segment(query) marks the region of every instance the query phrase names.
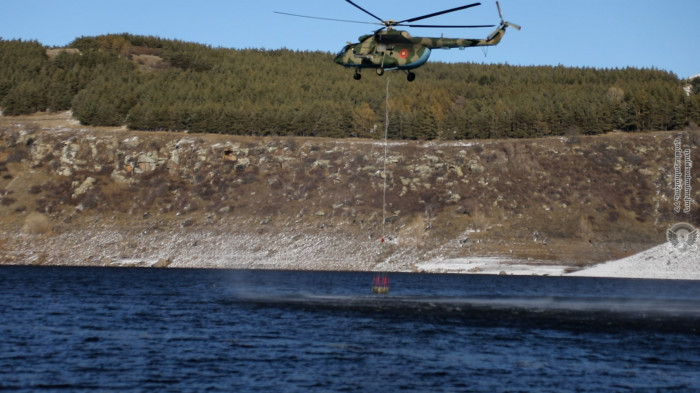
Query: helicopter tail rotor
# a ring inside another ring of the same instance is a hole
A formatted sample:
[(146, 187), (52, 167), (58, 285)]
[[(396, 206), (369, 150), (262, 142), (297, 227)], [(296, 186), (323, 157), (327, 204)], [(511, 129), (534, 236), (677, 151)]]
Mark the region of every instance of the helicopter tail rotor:
[(522, 27), (521, 26), (504, 20), (501, 7), (499, 1), (496, 1), (496, 3), (499, 15), (501, 22), (501, 26), (505, 26), (514, 28), (521, 31)]
[(522, 28), (521, 26), (510, 22), (504, 22), (504, 25), (514, 28), (518, 30), (521, 30)]

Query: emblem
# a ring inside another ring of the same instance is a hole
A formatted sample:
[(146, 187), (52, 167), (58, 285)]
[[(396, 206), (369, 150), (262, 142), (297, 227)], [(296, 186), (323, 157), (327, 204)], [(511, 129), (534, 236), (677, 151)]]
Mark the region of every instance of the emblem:
[(689, 251), (698, 251), (698, 230), (688, 223), (677, 223), (667, 230), (667, 239), (670, 245), (671, 249), (683, 253)]

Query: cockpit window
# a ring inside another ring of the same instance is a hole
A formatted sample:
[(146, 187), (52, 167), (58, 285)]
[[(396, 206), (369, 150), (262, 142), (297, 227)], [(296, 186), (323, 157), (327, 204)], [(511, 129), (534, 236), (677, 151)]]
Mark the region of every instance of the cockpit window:
[(353, 45), (349, 44), (345, 46), (338, 52), (338, 54), (336, 55), (340, 56), (344, 55)]

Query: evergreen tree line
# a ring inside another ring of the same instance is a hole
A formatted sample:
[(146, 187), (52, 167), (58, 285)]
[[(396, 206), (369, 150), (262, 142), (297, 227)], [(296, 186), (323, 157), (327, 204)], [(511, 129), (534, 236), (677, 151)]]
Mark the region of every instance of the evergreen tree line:
[(389, 135), (396, 139), (455, 139), (547, 136), (571, 133), (598, 134), (613, 130), (634, 131), (682, 129), (692, 122), (700, 123), (700, 78), (693, 80), (693, 92), (688, 96), (682, 89), (684, 82), (672, 73), (651, 69), (595, 69), (583, 68), (431, 63), (417, 70), (418, 79), (410, 84), (402, 73), (388, 73), (379, 78), (369, 69), (362, 80), (354, 81), (351, 70), (335, 65), (330, 53), (256, 49), (234, 50), (158, 38), (122, 34), (79, 38), (69, 45), (80, 51), (57, 51), (47, 54), (47, 48), (34, 41), (0, 40), (0, 104), (4, 115), (30, 114), (35, 112), (72, 110), (75, 117), (84, 124), (98, 126), (125, 126), (140, 130), (170, 130), (247, 135), (279, 135), (345, 137), (379, 137), (384, 128), (386, 82), (389, 77), (390, 88)]

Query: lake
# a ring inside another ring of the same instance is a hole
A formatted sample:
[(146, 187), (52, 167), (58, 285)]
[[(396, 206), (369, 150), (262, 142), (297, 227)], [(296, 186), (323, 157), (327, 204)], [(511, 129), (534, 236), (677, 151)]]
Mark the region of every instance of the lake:
[(391, 290), (387, 296), (371, 294), (372, 273), (323, 272), (2, 266), (0, 272), (0, 390), (35, 392), (71, 391), (286, 392), (510, 392), (616, 392), (700, 392), (700, 281), (648, 280), (565, 277), (414, 274), (390, 274)]

